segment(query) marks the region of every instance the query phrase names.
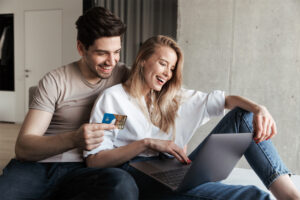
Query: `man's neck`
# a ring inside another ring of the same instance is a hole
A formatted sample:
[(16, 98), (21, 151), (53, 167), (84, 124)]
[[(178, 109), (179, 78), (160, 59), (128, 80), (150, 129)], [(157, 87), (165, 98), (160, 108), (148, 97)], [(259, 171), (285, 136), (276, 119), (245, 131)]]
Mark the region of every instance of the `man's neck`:
[(78, 61), (79, 68), (81, 73), (86, 81), (93, 85), (94, 85), (100, 82), (101, 80), (102, 79), (94, 75), (82, 60), (82, 59)]

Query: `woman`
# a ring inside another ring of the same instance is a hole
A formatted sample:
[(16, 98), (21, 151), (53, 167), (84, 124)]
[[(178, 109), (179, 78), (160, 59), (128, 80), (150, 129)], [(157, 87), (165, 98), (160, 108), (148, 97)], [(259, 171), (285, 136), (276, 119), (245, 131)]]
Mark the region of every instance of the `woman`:
[[(188, 191), (181, 193), (172, 192), (160, 184), (144, 175), (128, 165), (128, 161), (135, 162), (147, 159), (158, 159), (160, 154), (169, 153), (183, 163), (190, 163), (197, 148), (188, 157), (185, 152), (185, 146), (189, 141), (196, 129), (208, 121), (211, 117), (223, 114), (225, 109), (234, 109), (227, 114), (211, 133), (254, 132), (256, 136), (245, 154), (247, 160), (269, 190), (279, 199), (299, 199), (300, 195), (288, 176), (289, 172), (283, 164), (269, 139), (276, 133), (276, 125), (266, 108), (244, 98), (236, 96), (225, 96), (223, 91), (214, 91), (208, 94), (197, 91), (182, 89), (182, 79), (183, 57), (180, 49), (173, 40), (165, 36), (157, 36), (149, 39), (142, 45), (131, 71), (129, 78), (125, 83), (114, 86), (103, 92), (98, 98), (91, 114), (91, 122), (101, 123), (104, 113), (111, 113), (127, 115), (127, 121), (123, 130), (116, 129), (105, 133), (104, 140), (98, 148), (85, 152), (86, 162), (89, 167), (120, 167), (129, 172), (135, 179), (140, 191), (140, 197), (172, 199), (190, 198), (195, 199), (269, 199), (269, 195), (253, 186), (240, 186), (226, 185), (216, 182), (202, 184)], [(156, 192), (157, 196), (153, 196)]]

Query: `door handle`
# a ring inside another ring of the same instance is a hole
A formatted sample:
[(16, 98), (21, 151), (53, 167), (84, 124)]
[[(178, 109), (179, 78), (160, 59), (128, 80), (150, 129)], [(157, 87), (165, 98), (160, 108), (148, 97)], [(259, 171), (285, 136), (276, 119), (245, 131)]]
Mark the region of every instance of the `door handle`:
[(28, 73), (29, 72), (31, 72), (31, 70), (25, 69), (24, 71)]

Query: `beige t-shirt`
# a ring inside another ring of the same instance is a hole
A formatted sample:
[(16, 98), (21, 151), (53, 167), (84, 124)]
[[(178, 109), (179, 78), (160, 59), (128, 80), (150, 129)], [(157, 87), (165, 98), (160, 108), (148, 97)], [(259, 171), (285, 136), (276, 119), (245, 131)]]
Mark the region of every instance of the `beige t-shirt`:
[[(32, 109), (36, 109), (49, 112), (53, 114), (50, 124), (45, 134), (45, 135), (56, 134), (77, 130), (82, 124), (89, 122), (90, 113), (94, 103), (99, 94), (105, 89), (126, 80), (128, 74), (128, 70), (124, 64), (118, 63), (115, 67), (110, 78), (101, 80), (98, 84), (93, 85), (86, 81), (82, 75), (77, 62), (75, 62), (56, 69), (46, 74), (40, 81), (29, 108)], [(46, 159), (39, 162), (82, 162), (82, 152), (78, 149), (74, 149)]]

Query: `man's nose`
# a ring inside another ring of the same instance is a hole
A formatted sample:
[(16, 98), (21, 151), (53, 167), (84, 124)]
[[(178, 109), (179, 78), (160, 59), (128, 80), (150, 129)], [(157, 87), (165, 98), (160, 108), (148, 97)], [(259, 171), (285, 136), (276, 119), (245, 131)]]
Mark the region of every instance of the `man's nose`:
[(106, 63), (106, 65), (114, 66), (116, 64), (116, 60), (114, 55), (108, 55), (108, 56), (105, 63)]

